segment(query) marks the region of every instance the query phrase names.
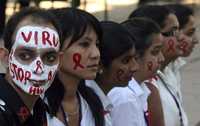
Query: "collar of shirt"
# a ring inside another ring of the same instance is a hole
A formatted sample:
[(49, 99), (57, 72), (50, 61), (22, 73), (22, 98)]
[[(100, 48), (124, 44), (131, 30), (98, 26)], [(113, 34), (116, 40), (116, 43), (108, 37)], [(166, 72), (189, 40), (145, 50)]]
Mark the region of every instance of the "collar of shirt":
[(183, 59), (179, 58), (176, 61), (172, 62), (167, 66), (166, 66), (164, 70), (162, 71), (160, 71), (159, 69), (158, 74), (169, 87), (170, 89), (176, 91), (174, 92), (178, 92), (180, 89), (179, 90), (180, 86), (179, 88), (180, 84), (179, 85), (180, 81), (180, 76), (179, 78), (180, 74), (179, 76), (180, 72), (180, 68), (185, 64), (185, 61)]
[(174, 62), (169, 63), (169, 65), (167, 66), (171, 67), (174, 72), (180, 71), (180, 70), (187, 62), (182, 58), (181, 57), (177, 58)]
[[(0, 81), (0, 96), (1, 94), (0, 98), (2, 98), (10, 109), (11, 109), (14, 114), (15, 112), (19, 120), (20, 124), (23, 124), (27, 122), (25, 121), (27, 121), (32, 117), (33, 117), (30, 111), (26, 105), (24, 103), (20, 97), (11, 85), (3, 78), (1, 78)], [(43, 103), (41, 99), (38, 99), (36, 103), (35, 102), (35, 106), (41, 107), (41, 103)], [(41, 111), (39, 112), (41, 113)], [(39, 115), (41, 116), (43, 115)]]
[(150, 91), (143, 82), (141, 85), (139, 84), (138, 83), (133, 77), (131, 81), (129, 81), (128, 86), (129, 89), (139, 98), (143, 105), (143, 109), (146, 111), (148, 107), (147, 104), (147, 99), (151, 92)]
[(109, 110), (110, 110), (114, 107), (113, 106), (110, 100), (105, 94), (102, 90), (94, 80), (86, 80), (85, 82), (88, 87), (92, 88), (97, 95), (98, 95), (101, 100), (104, 107), (104, 109)]

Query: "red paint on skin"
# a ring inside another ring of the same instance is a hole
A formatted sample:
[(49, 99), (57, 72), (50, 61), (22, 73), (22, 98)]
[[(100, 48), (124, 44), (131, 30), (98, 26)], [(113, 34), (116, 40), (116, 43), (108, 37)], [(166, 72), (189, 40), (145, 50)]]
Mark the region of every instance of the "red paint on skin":
[(29, 71), (25, 71), (21, 68), (14, 64), (10, 64), (10, 68), (13, 75), (13, 78), (16, 78), (16, 80), (20, 80), (20, 82), (25, 82), (25, 84), (27, 80), (31, 78), (31, 73)]
[(85, 67), (80, 63), (81, 59), (81, 54), (77, 53), (74, 53), (73, 56), (73, 62), (75, 63), (73, 68), (75, 71), (78, 67), (83, 69)]
[(187, 52), (187, 48), (189, 44), (187, 42), (183, 41), (180, 45), (180, 49), (185, 53)]
[(122, 69), (119, 69), (117, 72), (117, 78), (119, 81), (123, 81), (122, 75), (125, 73)]
[(23, 72), (22, 68), (18, 68), (17, 73), (18, 77), (21, 82), (25, 79), (24, 74), (24, 70)]
[(52, 80), (53, 76), (52, 71), (50, 71), (48, 75), (48, 80)]
[(173, 40), (171, 39), (167, 42), (169, 47), (168, 47), (167, 51), (175, 51), (174, 45), (175, 45)]
[[(42, 39), (42, 43), (43, 45), (47, 45), (47, 44), (54, 47), (58, 47), (59, 42), (58, 38), (56, 38), (55, 34), (49, 33), (48, 31), (44, 31), (41, 33)], [(33, 33), (33, 31), (29, 31), (26, 35), (24, 32), (21, 32), (21, 35), (23, 39), (26, 43), (29, 43), (32, 37), (34, 37), (34, 41), (35, 45), (38, 45), (38, 31), (34, 31)]]
[(152, 71), (153, 69), (153, 62), (151, 61), (150, 60), (147, 64), (148, 71)]
[(21, 32), (21, 34), (25, 42), (28, 43), (30, 40), (32, 35), (32, 31), (29, 31), (28, 36), (26, 36), (24, 32)]
[[(42, 65), (41, 61), (37, 60), (39, 61), (36, 61), (36, 65), (37, 65), (35, 72), (38, 73), (42, 72), (43, 71), (42, 68), (41, 63)], [(40, 72), (37, 71), (40, 69)]]
[(39, 87), (35, 87), (31, 86), (29, 90), (29, 93), (32, 94), (42, 94), (44, 91), (44, 89)]
[(38, 45), (38, 32), (36, 31), (34, 35), (35, 44)]
[(53, 44), (56, 48), (58, 46), (59, 40), (59, 39), (55, 37), (55, 34), (53, 34)]
[(50, 35), (47, 31), (43, 31), (42, 34), (42, 42), (45, 46), (46, 44), (47, 43), (52, 46), (52, 42), (50, 40), (49, 41)]
[(25, 73), (25, 85), (27, 81), (29, 78), (30, 80), (31, 74), (31, 72), (27, 71)]

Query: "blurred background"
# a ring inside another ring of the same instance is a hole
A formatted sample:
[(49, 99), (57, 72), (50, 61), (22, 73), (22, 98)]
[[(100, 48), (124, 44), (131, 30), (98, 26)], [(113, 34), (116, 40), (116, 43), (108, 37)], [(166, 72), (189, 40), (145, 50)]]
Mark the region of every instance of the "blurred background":
[[(3, 32), (4, 26), (7, 19), (14, 13), (20, 10), (21, 8), (29, 6), (36, 6), (47, 9), (52, 8), (73, 7), (77, 7), (92, 13), (100, 20), (110, 20), (114, 21), (119, 22), (126, 20), (130, 13), (136, 8), (145, 4), (161, 4), (174, 3), (187, 4), (195, 10), (196, 20), (197, 31), (197, 35), (200, 40), (200, 32), (199, 28), (200, 20), (200, 0), (0, 0), (0, 38)], [(184, 103), (185, 108), (188, 115), (189, 121), (190, 126), (195, 126), (200, 120), (200, 74), (200, 45), (197, 45), (195, 50), (191, 56), (187, 58), (188, 64), (182, 69), (183, 85), (182, 87)]]

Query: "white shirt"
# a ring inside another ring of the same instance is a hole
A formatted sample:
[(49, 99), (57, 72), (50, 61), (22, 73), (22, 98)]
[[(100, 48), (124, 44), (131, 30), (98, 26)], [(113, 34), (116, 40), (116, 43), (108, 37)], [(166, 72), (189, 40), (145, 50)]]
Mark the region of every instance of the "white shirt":
[(164, 73), (169, 80), (173, 82), (174, 83), (170, 83), (170, 85), (174, 90), (181, 101), (182, 103), (182, 99), (181, 86), (181, 76), (180, 71), (182, 67), (186, 64), (186, 61), (179, 57), (180, 58), (178, 58), (173, 62), (170, 63), (166, 68), (164, 72)]
[(108, 94), (108, 96), (111, 100), (114, 107), (113, 108), (111, 112), (111, 115), (113, 126), (146, 126), (146, 120), (145, 122), (144, 112), (148, 110), (147, 99), (150, 93), (150, 90), (145, 86), (147, 85), (139, 85), (133, 78), (129, 83), (127, 87), (117, 87), (112, 89)]
[(102, 90), (94, 80), (86, 80), (85, 82), (87, 86), (93, 89), (94, 91), (99, 97), (103, 105), (104, 109), (104, 110), (105, 126), (112, 126), (112, 123), (110, 113), (112, 110), (113, 106), (110, 100), (105, 94)]
[[(82, 112), (81, 110), (82, 115), (81, 122), (80, 126), (95, 126), (95, 121), (94, 119), (91, 111), (88, 104), (87, 103), (79, 93), (80, 97), (81, 104), (81, 108)], [(55, 117), (50, 117), (48, 113), (47, 116), (47, 126), (65, 126), (64, 123)]]
[[(183, 122), (184, 126), (188, 126), (188, 122), (186, 114), (183, 108), (182, 101), (181, 97), (182, 97), (180, 89), (180, 72), (179, 74), (180, 66), (177, 70), (178, 67), (175, 67), (176, 66), (173, 62), (172, 64), (170, 64), (164, 69), (163, 73), (160, 71), (158, 71), (158, 75), (159, 75), (158, 79), (156, 83), (158, 89), (160, 94), (162, 104), (164, 115), (165, 125), (168, 126), (180, 126), (180, 119), (179, 112), (178, 108), (174, 99), (168, 90), (169, 89), (173, 94), (178, 102), (182, 115)], [(169, 88), (167, 89), (164, 85), (165, 83), (167, 87)], [(176, 68), (175, 70), (174, 67)], [(163, 81), (165, 82), (164, 84)], [(176, 61), (175, 63), (177, 63)], [(163, 79), (160, 79), (161, 78)]]

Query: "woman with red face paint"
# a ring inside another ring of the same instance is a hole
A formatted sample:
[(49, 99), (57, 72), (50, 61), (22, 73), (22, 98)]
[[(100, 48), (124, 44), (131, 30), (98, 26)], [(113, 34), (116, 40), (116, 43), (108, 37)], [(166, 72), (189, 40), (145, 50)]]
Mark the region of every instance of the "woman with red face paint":
[[(145, 6), (140, 8), (136, 10), (131, 14), (130, 18), (139, 17), (145, 17), (153, 19), (156, 22), (160, 25), (164, 39), (164, 46), (162, 50), (165, 60), (161, 66), (161, 70), (159, 70), (157, 76), (154, 78), (150, 79), (147, 83), (149, 83), (148, 86), (151, 90), (152, 93), (149, 98), (148, 105), (149, 103), (150, 117), (150, 121), (151, 125), (156, 126), (166, 125), (167, 126), (187, 126), (187, 118), (186, 118), (184, 110), (178, 95), (175, 93), (172, 85), (175, 85), (176, 83), (169, 80), (174, 76), (170, 76), (168, 68), (169, 64), (174, 61), (177, 57), (183, 55), (183, 50), (180, 48), (179, 43), (183, 42), (185, 40), (185, 36), (179, 30), (179, 23), (175, 14), (165, 6), (154, 5), (148, 5), (150, 6)], [(164, 119), (164, 123), (157, 120), (163, 120), (160, 115), (163, 115), (164, 115)], [(156, 101), (160, 101), (160, 99), (162, 104), (160, 104)], [(162, 108), (163, 110), (163, 114), (162, 113)]]
[(143, 82), (145, 80), (155, 75), (156, 72), (160, 65), (159, 63), (164, 61), (163, 56), (161, 52), (161, 49), (163, 44), (162, 42), (163, 38), (159, 27), (156, 23), (151, 20), (143, 18), (137, 18), (135, 19), (126, 21), (121, 24), (129, 31), (129, 33), (135, 38), (135, 42), (136, 52), (138, 55), (137, 61), (139, 65), (140, 69), (139, 69), (135, 72), (132, 74), (132, 78), (125, 87), (116, 87), (111, 90), (108, 94), (108, 95), (112, 102), (114, 107), (113, 108), (111, 112), (111, 116), (112, 120), (114, 126), (123, 126), (121, 125), (130, 126), (147, 126), (149, 125), (148, 118), (148, 114), (147, 99), (150, 93), (150, 91), (147, 87)]
[(178, 19), (180, 26), (180, 32), (181, 30), (185, 37), (184, 41), (180, 42), (179, 45), (182, 50), (183, 50), (183, 54), (174, 61), (170, 63), (169, 67), (168, 67), (172, 74), (173, 74), (174, 78), (170, 78), (175, 82), (177, 82), (177, 83), (173, 85), (176, 92), (180, 98), (181, 102), (182, 100), (182, 96), (180, 86), (181, 88), (181, 84), (180, 69), (186, 64), (186, 60), (185, 62), (182, 57), (188, 57), (192, 53), (195, 46), (198, 42), (198, 41), (195, 35), (195, 29), (196, 31), (195, 24), (195, 19), (193, 10), (187, 6), (178, 4), (170, 4), (172, 5), (167, 5), (168, 8), (172, 9), (175, 13)]
[(59, 55), (60, 45), (61, 45), (59, 40), (60, 36), (60, 30), (54, 16), (50, 13), (44, 10), (37, 9), (33, 8), (29, 8), (19, 12), (13, 16), (9, 19), (3, 37), (6, 51), (8, 58), (3, 60), (8, 61), (8, 67), (4, 78), (0, 78), (0, 126), (43, 126), (47, 124), (46, 112), (47, 112), (46, 106), (39, 97), (49, 88), (53, 80), (59, 64)]
[(91, 87), (100, 98), (103, 104), (104, 108), (103, 112), (105, 117), (106, 122), (106, 126), (112, 126), (112, 124), (111, 115), (110, 115), (113, 108), (111, 101), (106, 95), (110, 90), (111, 89), (116, 86), (126, 86), (129, 80), (131, 80), (133, 73), (138, 70), (138, 65), (136, 61), (136, 58), (135, 41), (134, 39), (124, 27), (120, 24), (114, 22), (108, 21), (103, 21), (105, 22), (101, 22), (101, 24), (103, 31), (103, 37), (102, 41), (100, 45), (101, 62), (100, 63), (100, 70), (95, 80), (86, 80), (86, 82), (87, 86)]
[[(183, 67), (186, 63), (186, 61), (181, 57), (188, 57), (192, 53), (195, 46), (198, 42), (198, 41), (195, 35), (195, 22), (194, 11), (189, 7), (185, 5), (176, 4), (172, 4), (170, 5), (166, 5), (166, 6), (174, 11), (176, 15), (180, 25), (180, 30), (184, 35), (184, 41), (181, 41), (179, 44), (180, 50), (181, 48), (183, 52), (184, 53), (175, 59), (177, 60), (175, 60), (168, 65), (168, 69), (165, 70), (167, 71), (170, 83), (173, 83), (173, 85), (171, 85), (173, 88), (173, 90), (178, 97), (181, 103), (182, 104), (183, 104), (182, 97), (181, 89), (181, 85), (182, 81), (181, 80), (181, 76), (180, 72)], [(184, 116), (186, 120), (187, 118), (185, 113), (183, 109), (183, 116)]]
[(48, 118), (48, 125), (51, 126), (104, 126), (106, 122), (105, 121), (103, 113), (103, 107), (102, 103), (99, 98), (94, 91), (90, 88), (85, 85), (85, 80), (91, 80), (95, 78), (98, 70), (100, 58), (99, 46), (101, 42), (102, 36), (102, 30), (99, 21), (92, 15), (84, 11), (78, 9), (72, 8), (65, 8), (61, 9), (53, 10), (51, 12), (55, 14), (60, 23), (62, 28), (63, 38), (64, 44), (63, 42), (62, 54), (60, 62), (60, 67), (56, 78), (54, 82), (45, 95), (45, 99), (49, 106), (50, 110), (50, 114)]

